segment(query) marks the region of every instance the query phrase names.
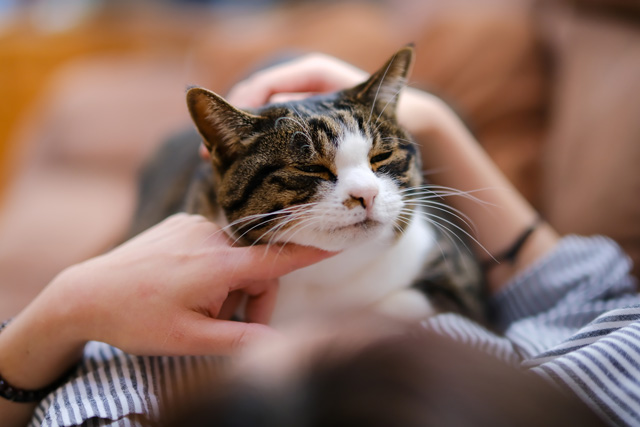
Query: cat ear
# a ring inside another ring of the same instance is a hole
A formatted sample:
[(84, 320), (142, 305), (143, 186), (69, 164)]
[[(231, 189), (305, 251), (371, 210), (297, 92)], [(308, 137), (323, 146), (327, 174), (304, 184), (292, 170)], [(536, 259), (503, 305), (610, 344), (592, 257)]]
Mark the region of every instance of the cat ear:
[(208, 90), (198, 87), (188, 89), (186, 96), (188, 108), (194, 123), (202, 137), (205, 145), (211, 154), (226, 159), (232, 158), (237, 152), (243, 148), (242, 140), (251, 135), (260, 117), (240, 110), (234, 107), (220, 96)]
[(412, 45), (408, 45), (400, 50), (388, 60), (386, 64), (377, 71), (365, 82), (347, 91), (359, 101), (372, 107), (372, 113), (383, 116), (394, 117), (399, 95), (402, 89), (406, 86), (414, 57), (414, 50)]

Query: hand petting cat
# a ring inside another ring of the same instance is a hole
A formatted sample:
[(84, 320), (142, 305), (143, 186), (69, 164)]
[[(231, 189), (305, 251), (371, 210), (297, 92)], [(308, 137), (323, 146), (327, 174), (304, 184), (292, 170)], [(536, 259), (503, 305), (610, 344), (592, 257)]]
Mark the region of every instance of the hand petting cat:
[[(278, 333), (266, 326), (275, 302), (278, 277), (328, 257), (330, 253), (306, 247), (288, 246), (232, 247), (228, 238), (218, 227), (201, 216), (177, 214), (106, 254), (69, 268), (56, 277), (41, 294), (0, 333), (0, 371), (4, 379), (14, 386), (29, 390), (37, 390), (50, 384), (81, 357), (85, 343), (90, 340), (106, 342), (133, 354), (146, 355), (228, 354), (260, 338), (274, 338)], [(1, 418), (10, 425), (30, 410), (30, 405), (15, 404), (1, 399), (0, 405)], [(249, 323), (228, 321), (244, 296), (248, 296), (243, 314)]]
[(306, 94), (331, 92), (353, 86), (367, 79), (367, 73), (347, 63), (326, 55), (318, 53), (314, 53), (303, 56), (298, 59), (256, 72), (247, 79), (235, 85), (228, 94), (227, 99), (230, 103), (240, 108), (255, 108), (270, 102), (282, 101), (283, 97), (290, 99)]

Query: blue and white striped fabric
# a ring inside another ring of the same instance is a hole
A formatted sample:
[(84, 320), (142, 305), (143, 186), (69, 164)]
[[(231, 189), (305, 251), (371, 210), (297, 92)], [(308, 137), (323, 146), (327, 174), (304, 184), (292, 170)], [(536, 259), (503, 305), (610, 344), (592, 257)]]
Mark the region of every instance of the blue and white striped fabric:
[[(572, 236), (563, 239), (555, 250), (513, 280), (493, 301), (497, 328), (503, 333), (499, 335), (456, 314), (442, 314), (424, 321), (424, 327), (466, 343), (496, 356), (508, 363), (519, 365), (576, 394), (612, 425), (640, 426), (640, 301), (635, 282), (629, 275), (630, 263), (614, 242), (602, 237), (587, 238)], [(101, 343), (92, 343), (86, 348), (85, 359), (71, 381), (42, 401), (30, 426), (70, 426), (82, 424), (93, 426), (140, 426), (140, 416), (152, 417), (157, 414), (162, 400), (179, 394), (183, 386), (180, 380), (193, 369), (213, 368), (221, 361), (211, 358), (159, 358), (130, 356)]]
[(111, 425), (118, 426), (139, 426), (143, 420), (149, 419), (158, 414), (162, 401), (171, 401), (186, 390), (185, 378), (189, 378), (195, 372), (212, 377), (214, 370), (226, 361), (220, 357), (145, 357), (129, 355), (115, 348), (102, 343), (92, 342), (86, 347), (83, 361), (67, 384), (48, 396), (38, 407), (31, 422), (30, 426), (74, 426), (78, 425), (97, 426)]

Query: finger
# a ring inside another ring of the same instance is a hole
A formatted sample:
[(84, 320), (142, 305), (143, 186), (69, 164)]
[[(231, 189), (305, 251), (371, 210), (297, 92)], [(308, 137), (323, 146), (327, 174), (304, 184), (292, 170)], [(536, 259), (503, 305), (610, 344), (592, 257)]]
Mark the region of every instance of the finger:
[(322, 77), (314, 74), (301, 75), (301, 70), (283, 70), (285, 71), (276, 75), (258, 76), (242, 85), (238, 86), (236, 90), (230, 93), (229, 98), (229, 102), (241, 108), (246, 107), (256, 108), (268, 103), (271, 97), (279, 93), (323, 93), (335, 90), (335, 85), (331, 84)]
[(319, 93), (331, 91), (341, 88), (342, 84), (328, 77), (326, 72), (327, 64), (313, 59), (304, 58), (258, 72), (248, 79), (236, 85), (228, 94), (227, 100), (234, 105), (240, 107), (258, 107), (267, 103), (272, 95), (283, 92), (293, 93), (304, 92), (315, 92)]
[(312, 247), (289, 244), (290, 245), (280, 246), (275, 245), (266, 247), (263, 245), (239, 248), (235, 250), (244, 252), (237, 257), (238, 263), (236, 270), (238, 274), (238, 279), (235, 286), (231, 286), (233, 290), (243, 286), (247, 281), (259, 281), (277, 278), (293, 271), (313, 264), (335, 255), (337, 252), (328, 252)]
[(276, 303), (278, 292), (278, 279), (274, 279), (258, 283), (258, 287), (262, 290), (259, 293), (249, 296), (245, 309), (245, 319), (247, 322), (254, 323), (269, 324)]
[[(192, 320), (186, 324), (182, 334), (176, 339), (169, 340), (167, 349), (168, 353), (198, 355), (227, 355), (235, 353), (248, 346), (264, 340), (282, 340), (282, 334), (263, 324), (239, 322), (215, 319), (194, 313)], [(171, 351), (172, 347), (176, 351)]]
[(271, 96), (268, 103), (281, 103), (299, 100), (301, 100), (317, 94), (318, 93), (312, 92), (302, 92), (298, 93), (277, 93)]

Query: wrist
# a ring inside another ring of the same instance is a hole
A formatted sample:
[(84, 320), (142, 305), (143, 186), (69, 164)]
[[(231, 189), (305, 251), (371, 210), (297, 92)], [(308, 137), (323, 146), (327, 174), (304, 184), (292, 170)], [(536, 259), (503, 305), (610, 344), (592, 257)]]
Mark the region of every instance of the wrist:
[(73, 317), (69, 315), (69, 310), (64, 306), (64, 302), (57, 298), (55, 290), (57, 277), (31, 304), (22, 311), (0, 335), (0, 372), (6, 381), (17, 388), (29, 390), (36, 390), (45, 388), (56, 382), (59, 378), (80, 360), (86, 341), (79, 338)]

